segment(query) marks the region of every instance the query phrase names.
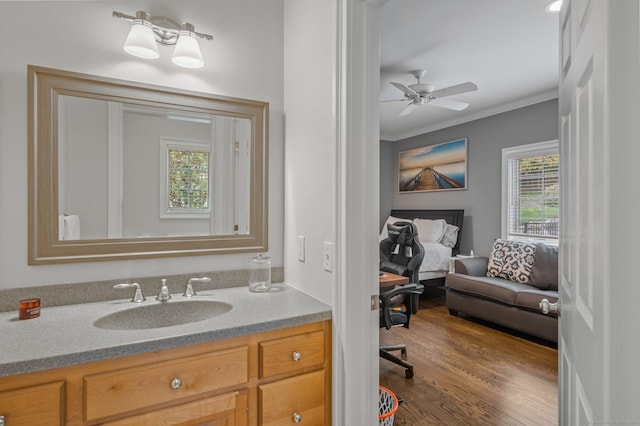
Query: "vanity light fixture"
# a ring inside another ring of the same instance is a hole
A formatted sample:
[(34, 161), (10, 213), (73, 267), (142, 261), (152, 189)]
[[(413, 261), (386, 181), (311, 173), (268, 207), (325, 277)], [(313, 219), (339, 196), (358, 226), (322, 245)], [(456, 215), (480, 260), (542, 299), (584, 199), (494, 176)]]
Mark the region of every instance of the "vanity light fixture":
[(562, 0), (553, 0), (546, 5), (545, 10), (548, 13), (558, 13), (561, 9), (562, 4)]
[(113, 10), (113, 18), (125, 20), (133, 23), (124, 45), (125, 52), (135, 56), (147, 59), (154, 59), (159, 57), (157, 42), (163, 45), (175, 45), (172, 62), (177, 65), (188, 68), (201, 68), (204, 64), (197, 38), (212, 40), (213, 35), (195, 32), (194, 26), (190, 23), (179, 24), (169, 18), (152, 16), (144, 11), (137, 11), (135, 17)]

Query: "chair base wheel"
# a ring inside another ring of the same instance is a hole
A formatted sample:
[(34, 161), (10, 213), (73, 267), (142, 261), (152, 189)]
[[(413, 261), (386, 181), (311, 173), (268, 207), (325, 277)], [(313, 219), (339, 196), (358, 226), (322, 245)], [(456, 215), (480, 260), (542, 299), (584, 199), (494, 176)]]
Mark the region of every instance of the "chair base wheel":
[[(409, 379), (414, 376), (414, 372), (413, 365), (406, 360), (407, 356), (407, 351), (405, 345), (391, 345), (387, 346), (381, 346), (379, 352), (380, 357), (390, 361), (401, 366), (405, 367), (405, 377)], [(392, 351), (401, 351), (401, 357), (397, 357), (390, 353)]]

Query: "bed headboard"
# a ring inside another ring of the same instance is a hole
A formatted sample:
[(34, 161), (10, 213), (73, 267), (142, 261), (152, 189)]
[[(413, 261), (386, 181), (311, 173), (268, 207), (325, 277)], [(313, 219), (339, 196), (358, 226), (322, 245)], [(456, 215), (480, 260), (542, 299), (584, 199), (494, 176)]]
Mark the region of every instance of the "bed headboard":
[(390, 215), (396, 217), (406, 219), (413, 219), (417, 218), (424, 219), (444, 219), (449, 224), (454, 225), (460, 228), (456, 244), (452, 249), (452, 254), (456, 256), (459, 252), (463, 226), (464, 213), (464, 209), (459, 209), (455, 210), (391, 210)]

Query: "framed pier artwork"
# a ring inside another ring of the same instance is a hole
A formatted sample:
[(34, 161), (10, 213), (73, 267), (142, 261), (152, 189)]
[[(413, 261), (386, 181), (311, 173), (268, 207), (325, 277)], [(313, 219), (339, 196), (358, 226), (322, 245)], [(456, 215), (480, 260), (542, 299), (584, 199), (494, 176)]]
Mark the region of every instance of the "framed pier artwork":
[(398, 159), (398, 187), (400, 193), (434, 191), (461, 190), (467, 189), (467, 139), (463, 138), (439, 144), (421, 147), (399, 152)]

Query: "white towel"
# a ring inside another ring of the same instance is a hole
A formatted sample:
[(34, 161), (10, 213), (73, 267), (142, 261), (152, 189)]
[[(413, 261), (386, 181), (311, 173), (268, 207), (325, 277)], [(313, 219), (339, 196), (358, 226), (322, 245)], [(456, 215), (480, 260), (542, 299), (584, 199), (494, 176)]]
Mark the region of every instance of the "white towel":
[(59, 220), (58, 225), (59, 235), (58, 240), (64, 240), (64, 236), (65, 232), (64, 233), (65, 227), (64, 215), (59, 215)]
[(80, 237), (80, 230), (79, 215), (64, 215), (59, 217), (59, 240), (78, 240)]

